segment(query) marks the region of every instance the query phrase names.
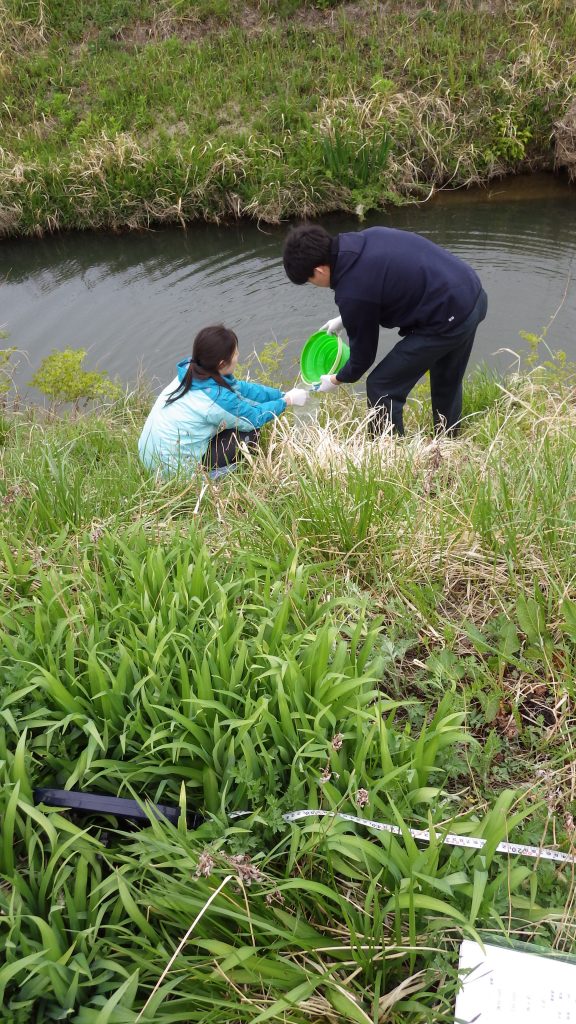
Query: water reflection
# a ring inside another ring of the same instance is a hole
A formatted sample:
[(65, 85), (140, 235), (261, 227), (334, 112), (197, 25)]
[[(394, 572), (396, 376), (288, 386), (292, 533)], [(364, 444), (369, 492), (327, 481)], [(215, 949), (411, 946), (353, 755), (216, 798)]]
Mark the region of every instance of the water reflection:
[[(88, 365), (101, 367), (129, 382), (135, 379), (140, 366), (149, 377), (166, 381), (177, 358), (188, 352), (195, 332), (206, 323), (224, 321), (238, 332), (243, 353), (272, 339), (289, 338), (288, 357), (295, 360), (305, 337), (336, 312), (331, 292), (293, 286), (285, 279), (280, 256), (286, 226), (261, 230), (252, 223), (227, 227), (204, 225), (137, 234), (113, 235), (82, 233), (37, 240), (0, 242), (2, 310), (0, 320), (10, 334), (7, 342), (27, 351), (31, 366), (19, 374), (21, 385), (51, 349), (82, 346), (89, 349)], [(576, 360), (576, 284), (576, 191), (552, 176), (543, 176), (502, 184), (490, 191), (443, 194), (433, 202), (369, 216), (365, 226), (378, 223), (421, 232), (469, 261), (478, 270), (490, 299), (489, 315), (477, 335), (476, 358), (493, 361), (496, 349), (523, 347), (519, 331), (540, 332), (556, 313), (547, 340), (551, 348), (563, 348)], [(323, 221), (330, 231), (357, 230), (357, 220), (333, 215)], [(384, 352), (395, 340), (394, 332), (382, 332), (381, 348)]]

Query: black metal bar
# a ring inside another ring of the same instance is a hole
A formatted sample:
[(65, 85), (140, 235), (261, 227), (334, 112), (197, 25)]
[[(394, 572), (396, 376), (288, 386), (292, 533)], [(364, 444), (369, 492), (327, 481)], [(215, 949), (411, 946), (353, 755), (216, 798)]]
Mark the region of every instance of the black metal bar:
[[(158, 818), (164, 817), (174, 824), (178, 822), (181, 808), (167, 805), (149, 803), (143, 808), (136, 800), (114, 797), (108, 795), (48, 788), (38, 788), (34, 790), (34, 804), (44, 803), (49, 806), (61, 807), (85, 814), (105, 814), (134, 821), (149, 822), (150, 812)], [(201, 816), (194, 811), (186, 816), (189, 826), (195, 828), (202, 822)]]

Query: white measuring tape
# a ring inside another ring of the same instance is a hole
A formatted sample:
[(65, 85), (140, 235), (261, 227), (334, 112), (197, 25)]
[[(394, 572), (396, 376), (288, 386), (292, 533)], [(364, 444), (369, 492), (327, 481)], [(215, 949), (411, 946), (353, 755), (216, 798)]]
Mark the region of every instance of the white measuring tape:
[[(305, 809), (282, 814), (283, 820), (289, 823), (312, 817), (330, 817), (348, 821), (398, 836), (402, 836), (402, 829), (397, 826), (340, 812)], [(501, 842), (495, 847), (495, 852), (511, 855), (525, 856), (541, 860), (549, 860), (563, 863), (576, 864), (576, 854), (570, 854), (545, 848), (513, 843)], [(442, 843), (456, 847), (476, 849), (481, 849), (486, 846), (488, 841), (484, 839), (452, 834), (434, 833), (435, 838)], [(431, 838), (430, 830), (419, 830), (410, 828), (406, 830), (414, 839), (429, 842)]]

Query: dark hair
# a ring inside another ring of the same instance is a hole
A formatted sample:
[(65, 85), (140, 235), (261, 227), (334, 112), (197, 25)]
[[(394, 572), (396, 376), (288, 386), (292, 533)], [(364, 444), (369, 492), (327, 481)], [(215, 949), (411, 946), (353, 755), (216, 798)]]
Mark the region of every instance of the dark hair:
[(217, 325), (202, 328), (195, 337), (193, 344), (192, 356), (184, 376), (177, 389), (170, 393), (165, 404), (170, 404), (180, 398), (190, 390), (194, 378), (202, 380), (212, 378), (221, 386), (229, 390), (233, 390), (229, 384), (221, 375), (218, 368), (222, 361), (229, 364), (238, 346), (238, 339), (235, 333), (222, 325)]
[(283, 249), (283, 259), (285, 272), (292, 283), (300, 285), (306, 283), (313, 274), (316, 267), (330, 264), (332, 236), (322, 227), (318, 225), (304, 224), (292, 229), (286, 238)]

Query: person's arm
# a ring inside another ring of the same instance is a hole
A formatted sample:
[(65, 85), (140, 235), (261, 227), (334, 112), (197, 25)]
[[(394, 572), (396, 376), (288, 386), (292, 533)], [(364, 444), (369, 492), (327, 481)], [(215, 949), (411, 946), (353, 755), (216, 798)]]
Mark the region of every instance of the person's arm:
[(257, 382), (236, 379), (236, 386), (241, 396), (251, 401), (258, 403), (264, 403), (282, 398), (283, 392), (276, 388), (266, 386)]
[(363, 302), (351, 302), (339, 306), (344, 326), (347, 332), (350, 350), (350, 356), (348, 361), (335, 375), (334, 381), (338, 383), (354, 383), (368, 370), (375, 360), (377, 352), (380, 326), (379, 319), (379, 305), (375, 303)]
[(218, 428), (235, 428), (246, 431), (261, 427), (265, 423), (284, 412), (287, 405), (286, 401), (281, 397), (269, 401), (258, 403), (249, 400), (245, 400), (236, 392), (220, 387), (217, 398), (213, 401), (208, 413), (210, 422)]

